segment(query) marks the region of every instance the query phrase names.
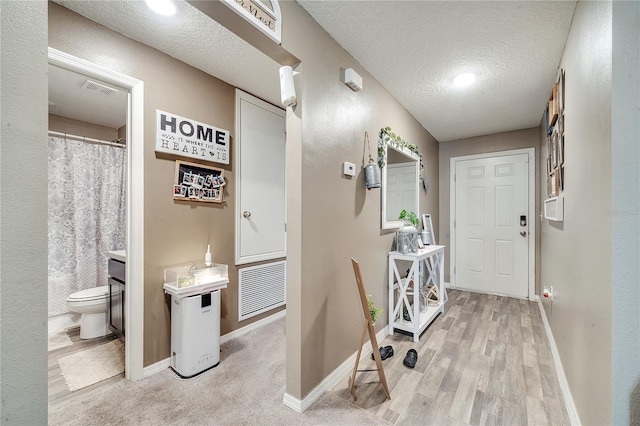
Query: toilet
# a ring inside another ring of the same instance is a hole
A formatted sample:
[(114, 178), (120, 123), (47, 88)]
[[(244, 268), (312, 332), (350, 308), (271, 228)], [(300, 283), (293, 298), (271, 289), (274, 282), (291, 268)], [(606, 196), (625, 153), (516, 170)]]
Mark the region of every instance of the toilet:
[(101, 286), (79, 291), (68, 296), (67, 301), (67, 307), (72, 311), (81, 314), (80, 339), (89, 339), (104, 336), (109, 333), (107, 314), (108, 310), (108, 286)]

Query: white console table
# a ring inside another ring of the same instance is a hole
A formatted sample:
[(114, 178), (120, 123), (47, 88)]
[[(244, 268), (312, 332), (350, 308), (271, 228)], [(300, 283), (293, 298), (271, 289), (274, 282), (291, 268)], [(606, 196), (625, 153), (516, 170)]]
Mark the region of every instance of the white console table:
[[(389, 279), (388, 283), (389, 289), (389, 334), (393, 335), (395, 329), (402, 330), (413, 334), (413, 340), (417, 343), (420, 335), (439, 313), (443, 313), (447, 297), (444, 282), (444, 252), (445, 246), (435, 245), (429, 245), (415, 253), (403, 254), (397, 251), (389, 252)], [(420, 282), (424, 286), (435, 285), (439, 291), (439, 302), (435, 305), (428, 305), (425, 311), (420, 311)], [(398, 261), (408, 261), (412, 263), (406, 279), (401, 278), (403, 270), (398, 270)], [(403, 316), (405, 306), (411, 320), (405, 320)]]

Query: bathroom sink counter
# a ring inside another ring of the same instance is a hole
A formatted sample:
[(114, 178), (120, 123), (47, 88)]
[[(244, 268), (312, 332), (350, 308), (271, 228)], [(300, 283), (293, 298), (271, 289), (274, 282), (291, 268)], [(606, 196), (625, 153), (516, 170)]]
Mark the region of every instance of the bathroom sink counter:
[(112, 259), (117, 260), (121, 262), (126, 263), (126, 250), (118, 250), (116, 251), (107, 251), (107, 257), (111, 258)]

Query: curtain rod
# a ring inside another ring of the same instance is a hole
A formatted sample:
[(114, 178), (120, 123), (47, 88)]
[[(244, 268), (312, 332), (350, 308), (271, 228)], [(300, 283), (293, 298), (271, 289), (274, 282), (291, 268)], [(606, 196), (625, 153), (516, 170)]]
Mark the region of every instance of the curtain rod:
[[(126, 148), (126, 145), (123, 143), (117, 143), (110, 141), (108, 141), (81, 136), (70, 134), (59, 132), (49, 130), (48, 133), (53, 136), (57, 136), (74, 139), (86, 142), (92, 143), (103, 144), (122, 148)], [(121, 138), (117, 140), (124, 140), (124, 138)]]

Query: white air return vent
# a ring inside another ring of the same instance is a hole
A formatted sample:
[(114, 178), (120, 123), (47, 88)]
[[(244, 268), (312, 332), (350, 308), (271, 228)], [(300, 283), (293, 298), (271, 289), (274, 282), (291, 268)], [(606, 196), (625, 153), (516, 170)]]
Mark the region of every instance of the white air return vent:
[(106, 96), (111, 96), (119, 92), (115, 89), (100, 83), (95, 82), (90, 80), (86, 80), (84, 84), (81, 87), (84, 89), (96, 92)]
[(239, 292), (239, 321), (243, 320), (278, 307), (284, 305), (286, 300), (286, 261), (279, 261), (266, 264), (240, 269), (238, 278)]

